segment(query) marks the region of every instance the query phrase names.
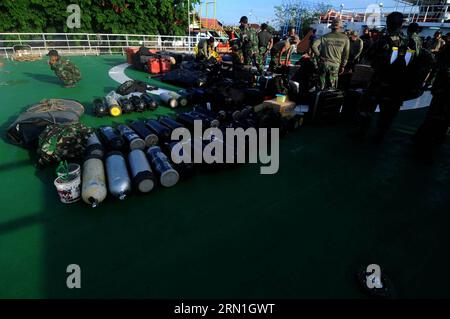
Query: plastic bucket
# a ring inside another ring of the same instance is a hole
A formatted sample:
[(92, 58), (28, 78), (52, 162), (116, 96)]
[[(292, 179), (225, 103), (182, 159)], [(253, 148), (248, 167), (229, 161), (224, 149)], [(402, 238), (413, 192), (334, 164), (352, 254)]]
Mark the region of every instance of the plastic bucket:
[[(72, 163), (71, 163), (69, 164), (68, 165), (68, 171), (69, 175), (72, 175), (81, 176), (81, 169), (80, 165)], [(57, 171), (58, 178), (59, 177), (63, 177), (65, 174), (65, 172), (61, 172)]]
[(61, 202), (65, 204), (75, 203), (80, 200), (81, 196), (81, 178), (79, 174), (77, 175), (69, 175), (69, 179), (66, 180), (61, 177), (55, 178), (54, 184), (60, 197)]
[(287, 99), (286, 95), (278, 94), (277, 93), (276, 98), (278, 103), (282, 104), (286, 102), (286, 97)]

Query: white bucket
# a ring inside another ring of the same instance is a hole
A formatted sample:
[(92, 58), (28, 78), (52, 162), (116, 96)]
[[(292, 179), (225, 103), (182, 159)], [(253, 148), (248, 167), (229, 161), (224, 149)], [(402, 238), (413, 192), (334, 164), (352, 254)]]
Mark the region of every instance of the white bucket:
[(69, 180), (67, 181), (60, 177), (55, 180), (54, 184), (60, 197), (61, 203), (68, 204), (73, 203), (79, 201), (81, 197), (81, 178), (79, 174), (78, 175), (74, 174), (75, 175), (69, 175)]

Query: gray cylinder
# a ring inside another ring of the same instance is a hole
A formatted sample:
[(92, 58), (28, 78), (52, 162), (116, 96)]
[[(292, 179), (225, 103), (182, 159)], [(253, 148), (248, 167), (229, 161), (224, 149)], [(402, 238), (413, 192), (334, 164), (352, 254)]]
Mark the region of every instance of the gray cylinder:
[(171, 93), (167, 92), (164, 92), (159, 95), (159, 96), (162, 101), (168, 106), (172, 108), (174, 108), (178, 107), (178, 103), (177, 99), (173, 97)]
[(141, 149), (141, 150), (145, 149), (146, 144), (144, 140), (134, 131), (132, 129), (125, 125), (118, 125), (117, 129), (125, 140), (127, 141), (130, 150)]
[(105, 179), (105, 173), (103, 161), (99, 157), (91, 156), (86, 159), (83, 165), (82, 178), (82, 197), (85, 202), (95, 208), (102, 202), (104, 201), (107, 195), (107, 191)]
[(154, 169), (156, 174), (158, 175), (160, 184), (165, 187), (171, 187), (175, 186), (178, 182), (180, 177), (178, 172), (174, 169), (166, 156), (162, 151), (160, 147), (155, 146), (148, 149), (147, 154), (150, 161)]
[(131, 191), (131, 181), (128, 172), (125, 160), (121, 152), (112, 152), (107, 155), (106, 160), (106, 168), (108, 180), (108, 184), (109, 192), (115, 197), (123, 201)]
[(155, 179), (152, 171), (145, 154), (142, 150), (134, 150), (129, 154), (128, 158), (133, 184), (141, 193), (149, 193), (154, 189), (155, 185)]
[(92, 133), (89, 137), (87, 141), (86, 148), (86, 155), (89, 156), (97, 156), (101, 158), (103, 158), (104, 154), (104, 149), (96, 133)]

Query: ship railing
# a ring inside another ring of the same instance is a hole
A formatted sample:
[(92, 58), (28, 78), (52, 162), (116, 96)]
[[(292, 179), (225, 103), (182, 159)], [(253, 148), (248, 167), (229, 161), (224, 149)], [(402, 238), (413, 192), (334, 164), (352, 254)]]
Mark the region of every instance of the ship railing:
[(397, 11), (403, 13), (407, 22), (412, 23), (412, 22), (421, 23), (443, 23), (450, 22), (450, 4), (436, 5), (424, 5), (420, 6), (408, 5), (405, 3), (403, 6), (399, 4), (394, 7), (378, 7), (375, 13), (372, 8), (358, 8), (346, 10), (334, 11), (336, 10), (331, 10), (320, 16), (320, 23), (325, 23), (330, 24), (334, 19), (338, 18), (344, 22), (368, 22), (369, 19), (373, 19), (374, 15), (379, 13), (380, 21), (384, 22), (387, 15), (391, 12)]
[[(192, 52), (197, 43), (202, 39), (202, 35), (190, 36), (147, 35), (125, 34), (105, 34), (83, 33), (0, 33), (0, 54), (8, 58), (13, 54), (18, 46), (27, 46), (32, 53), (41, 56), (47, 54), (49, 50), (54, 49), (60, 51), (66, 55), (86, 55), (117, 54), (125, 54), (127, 48), (144, 46), (152, 50), (162, 51), (181, 52), (187, 53)], [(216, 38), (216, 42), (223, 42), (227, 40), (223, 38)]]

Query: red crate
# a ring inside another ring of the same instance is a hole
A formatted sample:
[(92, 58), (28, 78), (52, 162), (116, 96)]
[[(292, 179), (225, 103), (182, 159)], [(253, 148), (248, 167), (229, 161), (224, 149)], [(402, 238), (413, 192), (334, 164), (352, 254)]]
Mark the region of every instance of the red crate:
[(147, 63), (149, 73), (154, 74), (160, 74), (161, 72), (161, 62), (159, 58), (153, 57), (149, 59)]
[(127, 61), (128, 64), (133, 64), (133, 58), (135, 54), (139, 51), (139, 48), (137, 47), (130, 47), (126, 49)]
[(160, 60), (161, 68), (161, 72), (163, 73), (171, 71), (172, 64), (170, 59), (165, 57), (162, 57)]

